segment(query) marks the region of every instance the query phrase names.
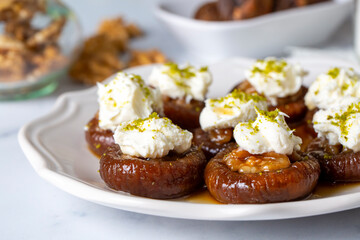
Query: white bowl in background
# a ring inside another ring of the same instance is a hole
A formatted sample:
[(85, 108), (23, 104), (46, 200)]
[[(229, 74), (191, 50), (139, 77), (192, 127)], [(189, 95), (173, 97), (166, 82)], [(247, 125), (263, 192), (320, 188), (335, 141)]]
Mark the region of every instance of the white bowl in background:
[(238, 21), (216, 22), (211, 22), (193, 19), (194, 14), (198, 7), (209, 0), (183, 0), (179, 1), (170, 1), (159, 3), (155, 10), (156, 16), (165, 23), (170, 30), (179, 40), (185, 47), (188, 52), (208, 60), (219, 60), (223, 58), (236, 56), (255, 57), (257, 58), (272, 55), (278, 55), (283, 53), (285, 47), (290, 46), (308, 46), (315, 45), (324, 41), (331, 36), (351, 13), (354, 6), (353, 0), (334, 0), (330, 2), (321, 3), (301, 8), (292, 9), (269, 14), (251, 19)]

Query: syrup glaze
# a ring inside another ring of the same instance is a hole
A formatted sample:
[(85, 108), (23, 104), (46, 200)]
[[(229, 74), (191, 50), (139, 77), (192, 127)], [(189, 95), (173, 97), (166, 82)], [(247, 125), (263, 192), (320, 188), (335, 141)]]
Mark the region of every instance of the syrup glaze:
[[(351, 192), (355, 188), (360, 188), (360, 182), (346, 183), (337, 183), (319, 182), (312, 194), (306, 197), (305, 200), (322, 198), (329, 197), (337, 195), (344, 194)], [(210, 204), (222, 204), (213, 198), (207, 190), (205, 186), (203, 188), (185, 197), (178, 199), (178, 200), (191, 203)], [(301, 137), (303, 141), (302, 150), (305, 149), (308, 144), (313, 138), (307, 131), (306, 124), (302, 124), (295, 128), (296, 129), (295, 134), (300, 137)], [(96, 157), (99, 158), (101, 157), (89, 148), (90, 152)]]
[[(308, 200), (315, 199), (330, 197), (343, 194), (346, 194), (353, 191), (351, 190), (355, 188), (360, 188), (360, 184), (359, 182), (349, 183), (335, 183), (319, 182), (312, 194), (306, 197), (304, 200)], [(182, 199), (181, 200), (185, 202), (195, 203), (208, 204), (222, 204), (213, 198), (207, 190), (208, 189), (204, 188)]]

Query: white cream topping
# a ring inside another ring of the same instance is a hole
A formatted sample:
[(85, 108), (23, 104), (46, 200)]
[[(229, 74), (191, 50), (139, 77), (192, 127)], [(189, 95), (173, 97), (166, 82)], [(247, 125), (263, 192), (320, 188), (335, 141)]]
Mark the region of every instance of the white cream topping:
[(316, 112), (313, 118), (314, 128), (317, 133), (319, 137), (325, 137), (332, 146), (339, 143), (348, 148), (353, 150), (354, 152), (358, 152), (360, 149), (360, 102), (354, 103), (347, 106), (332, 108), (324, 110), (320, 110)]
[(353, 69), (349, 68), (332, 68), (326, 73), (319, 75), (315, 82), (311, 85), (305, 97), (305, 102), (308, 108), (311, 110), (316, 108), (325, 109), (335, 106), (342, 106), (347, 105), (350, 101), (354, 102), (356, 99), (360, 99), (360, 86), (359, 75), (356, 74)]
[(256, 90), (259, 93), (263, 95), (269, 99), (272, 105), (277, 105), (277, 97), (283, 98), (297, 93), (300, 89), (303, 81), (303, 77), (307, 74), (299, 64), (290, 64), (284, 60), (280, 60), (272, 57), (270, 57), (263, 60), (257, 60), (253, 66), (249, 69), (245, 71), (245, 75), (247, 79), (252, 85)]
[(260, 154), (273, 151), (280, 154), (284, 154), (288, 155), (292, 154), (293, 150), (299, 150), (302, 142), (301, 138), (295, 136), (286, 123), (284, 118), (285, 114), (277, 110), (270, 112), (263, 111), (256, 109), (258, 115), (255, 121), (251, 121), (246, 123), (239, 123), (234, 130), (234, 137), (240, 148), (249, 152), (252, 154)]
[(148, 87), (139, 75), (128, 74), (120, 72), (110, 83), (104, 85), (98, 82), (99, 122), (99, 126), (103, 129), (108, 129), (114, 131), (117, 126), (122, 122), (148, 117), (152, 112), (156, 111), (162, 114), (162, 103), (161, 96), (158, 90)]
[(191, 146), (193, 136), (191, 132), (182, 129), (173, 123), (167, 118), (159, 118), (155, 112), (148, 118), (121, 123), (116, 129), (114, 135), (115, 142), (120, 146), (122, 153), (134, 156), (148, 158), (159, 158), (167, 155), (172, 149), (178, 153), (182, 153), (188, 150)]
[(261, 110), (267, 110), (267, 102), (265, 98), (256, 94), (248, 94), (236, 89), (231, 93), (222, 98), (212, 99), (207, 99), (205, 102), (205, 107), (202, 111), (200, 115), (200, 124), (202, 129), (206, 131), (217, 128), (217, 129), (221, 129), (225, 128), (234, 127), (240, 122), (245, 122), (251, 120), (255, 120), (257, 114), (254, 107), (255, 106)]
[(192, 99), (203, 101), (208, 90), (208, 88), (212, 82), (212, 76), (207, 67), (203, 67), (197, 70), (195, 67), (188, 65), (182, 68), (174, 63), (168, 63), (154, 68), (149, 78), (149, 84), (155, 87), (159, 88), (161, 93), (174, 99), (180, 98), (184, 98), (188, 101)]

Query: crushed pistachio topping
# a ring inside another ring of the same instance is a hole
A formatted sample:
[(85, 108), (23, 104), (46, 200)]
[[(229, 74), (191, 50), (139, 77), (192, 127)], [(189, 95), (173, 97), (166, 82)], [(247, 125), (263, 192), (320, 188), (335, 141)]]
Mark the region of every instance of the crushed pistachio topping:
[(215, 99), (210, 99), (209, 102), (211, 107), (214, 107), (216, 103), (217, 104), (225, 103), (224, 108), (227, 108), (236, 107), (237, 105), (234, 100), (236, 100), (235, 99), (240, 101), (240, 103), (244, 103), (248, 102), (252, 100), (257, 103), (257, 102), (262, 101), (266, 101), (266, 98), (263, 97), (255, 93), (251, 94), (246, 93), (238, 89), (236, 89), (224, 97), (222, 97)]
[[(336, 114), (332, 116), (332, 115), (327, 116), (327, 120), (330, 120), (332, 125), (339, 127), (341, 132), (341, 135), (343, 135), (345, 140), (347, 140), (347, 137), (346, 137), (349, 133), (349, 129), (351, 128), (351, 124), (347, 124), (347, 122), (351, 119), (352, 119), (356, 118), (356, 114), (360, 114), (360, 102), (358, 103), (354, 103), (348, 106), (346, 110), (344, 111), (341, 110), (340, 113), (336, 113)], [(319, 122), (314, 122), (314, 124), (322, 124)]]
[(265, 111), (258, 109), (255, 105), (255, 108), (259, 115), (261, 115), (265, 117), (270, 121), (273, 122), (277, 122), (277, 118), (279, 115), (280, 111), (281, 110), (277, 109), (273, 111)]
[[(152, 121), (156, 119), (160, 119), (164, 120), (164, 126), (166, 127), (170, 125), (174, 125), (175, 126), (180, 130), (181, 130), (182, 135), (184, 132), (185, 131), (178, 126), (172, 123), (172, 122), (169, 118), (163, 117), (162, 118), (155, 112), (153, 112), (149, 117), (145, 118), (137, 119), (132, 121), (121, 127), (122, 130), (127, 131), (133, 131), (144, 132), (146, 129), (146, 127), (150, 127), (150, 121)], [(153, 130), (151, 131), (157, 132), (161, 132), (161, 130)]]
[(208, 66), (204, 66), (200, 68), (199, 71), (200, 72), (207, 72), (208, 70)]
[(140, 132), (145, 132), (144, 123), (149, 120), (158, 119), (160, 118), (156, 112), (153, 112), (149, 117), (145, 118), (137, 119), (132, 121), (126, 125), (122, 128), (123, 130), (128, 131), (136, 130)]
[(251, 135), (254, 135), (260, 131), (259, 128), (259, 126), (257, 125), (253, 126), (253, 125), (255, 121), (251, 120), (243, 125), (247, 126), (245, 127), (253, 131), (250, 132)]
[(341, 88), (342, 91), (346, 91), (349, 87), (351, 85), (347, 84), (344, 84)]
[[(139, 86), (144, 95), (146, 99), (142, 99), (142, 101), (144, 101), (151, 95), (151, 91), (149, 87), (145, 84), (144, 80), (139, 75), (131, 74), (124, 73), (125, 76), (128, 77)], [(114, 108), (121, 108), (125, 105), (129, 103), (129, 101), (122, 102), (121, 106), (120, 104), (119, 106), (117, 101), (110, 95), (110, 96), (105, 99), (105, 100), (109, 106), (111, 106)], [(111, 82), (108, 84), (103, 85), (106, 87), (113, 85), (111, 84), (115, 84), (115, 82)], [(111, 89), (107, 90), (107, 94), (111, 94), (113, 90), (113, 89), (109, 88)]]
[(340, 72), (340, 69), (337, 67), (331, 69), (327, 72), (327, 76), (328, 75), (334, 79), (337, 78)]
[[(265, 111), (258, 109), (259, 108), (255, 106), (255, 109), (258, 114), (258, 116), (260, 115), (264, 116), (267, 120), (275, 123), (278, 124), (278, 118), (280, 111), (277, 109), (273, 111)], [(254, 135), (259, 132), (259, 128), (258, 124), (254, 125), (255, 121), (251, 120), (250, 119), (247, 123), (243, 123), (243, 127), (244, 126), (250, 130), (253, 130), (249, 133), (252, 135)], [(261, 123), (261, 119), (260, 121), (257, 123)]]
[(239, 123), (234, 130), (234, 137), (239, 147), (253, 154), (260, 154), (273, 151), (280, 154), (290, 155), (294, 150), (300, 149), (301, 139), (294, 135), (293, 130), (290, 129), (286, 123), (284, 118), (285, 114), (278, 110), (272, 111), (267, 111), (259, 110), (255, 105), (255, 109), (258, 115), (255, 121), (250, 121), (246, 123)]
[(254, 75), (257, 73), (267, 76), (271, 73), (276, 72), (274, 73), (279, 73), (286, 74), (284, 73), (284, 69), (288, 64), (285, 60), (281, 59), (281, 60), (272, 59), (268, 60), (260, 59), (262, 60), (257, 60), (256, 63), (259, 63), (264, 64), (265, 62), (265, 68), (263, 69), (260, 68), (255, 66), (251, 69), (252, 74)]
[[(166, 74), (172, 78), (177, 86), (182, 87), (180, 88), (188, 89), (189, 87), (186, 82), (186, 80), (192, 78), (196, 76), (196, 69), (192, 66), (187, 66), (183, 68), (180, 68), (177, 63), (170, 62), (163, 65), (168, 67), (168, 70), (162, 73)], [(199, 69), (199, 72), (204, 72), (208, 71), (208, 67), (204, 66)]]
[[(349, 77), (350, 81), (349, 83), (345, 82), (342, 82), (340, 87), (342, 91), (346, 91), (350, 86), (352, 87), (356, 86), (355, 85), (359, 80), (358, 75), (356, 74), (354, 74), (354, 70), (353, 68), (349, 68), (347, 72), (345, 74)], [(336, 79), (339, 75), (341, 71), (341, 69), (337, 67), (330, 69), (327, 73), (327, 75), (331, 77), (332, 79)]]
[(180, 68), (177, 63), (165, 63), (167, 64), (163, 64), (169, 68), (169, 69), (167, 72), (163, 72), (171, 76), (176, 76), (176, 75), (186, 79), (190, 78), (195, 76), (195, 74), (192, 69), (194, 68), (192, 66), (188, 66), (184, 68)]
[[(275, 123), (280, 126), (279, 122), (283, 122), (285, 127), (288, 131), (291, 131), (290, 135), (293, 135), (293, 132), (296, 130), (291, 130), (288, 126), (283, 118), (278, 118), (281, 116), (287, 116), (287, 115), (283, 113), (278, 109), (277, 109), (273, 111), (260, 110), (256, 105), (255, 108), (255, 109), (258, 114), (264, 117), (269, 121)], [(259, 130), (259, 126), (257, 125), (253, 126), (251, 125), (254, 131), (250, 134), (256, 134)], [(261, 123), (261, 121), (258, 122)]]
[[(151, 92), (149, 88), (145, 83), (141, 76), (133, 74), (131, 74), (130, 77), (130, 79), (138, 84), (143, 92), (143, 94), (144, 94), (146, 98), (150, 96)], [(127, 74), (126, 75), (127, 77)]]

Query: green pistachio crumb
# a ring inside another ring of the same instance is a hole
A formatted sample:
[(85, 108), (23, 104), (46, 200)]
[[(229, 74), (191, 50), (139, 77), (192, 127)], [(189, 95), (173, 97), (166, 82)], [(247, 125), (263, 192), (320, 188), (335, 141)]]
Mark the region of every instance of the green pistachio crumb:
[(273, 111), (267, 111), (261, 110), (256, 107), (255, 107), (258, 112), (262, 115), (266, 117), (269, 121), (275, 122), (277, 123), (276, 117), (277, 118), (279, 115), (280, 111), (281, 110), (277, 109)]
[[(146, 122), (149, 122), (155, 119), (160, 119), (159, 115), (155, 112), (153, 112), (150, 116), (146, 118), (138, 119), (134, 120), (127, 124), (123, 126), (122, 125), (122, 130), (127, 131), (132, 131), (137, 130), (135, 131), (143, 132), (146, 130), (144, 124)], [(164, 127), (168, 127), (168, 126), (173, 124), (175, 126), (181, 131), (181, 134), (185, 134), (186, 131), (182, 129), (178, 126), (172, 123), (172, 122), (169, 118), (163, 117), (162, 120), (164, 120)], [(160, 132), (160, 130), (153, 129), (152, 131), (155, 132)], [(150, 123), (148, 123), (146, 127), (150, 127)]]
[(208, 70), (208, 66), (204, 66), (200, 68), (199, 71), (200, 72), (207, 72)]
[(360, 103), (356, 103), (358, 104), (351, 104), (344, 112), (336, 113), (335, 116), (334, 116), (329, 119), (330, 121), (332, 118), (331, 124), (339, 127), (342, 135), (347, 139), (346, 135), (348, 135), (350, 126), (348, 126), (347, 121), (355, 117), (355, 113), (356, 114), (360, 113)]
[(235, 99), (239, 100), (240, 103), (245, 103), (251, 101), (251, 100), (257, 103), (261, 101), (266, 101), (266, 98), (257, 94), (258, 93), (249, 94), (242, 91), (238, 89), (235, 89), (229, 94), (224, 97), (222, 97), (215, 99), (210, 99), (209, 102), (211, 107), (215, 107), (215, 104), (220, 104), (226, 102), (228, 103), (224, 104), (224, 108), (228, 108), (237, 107), (237, 102), (231, 99)]
[(181, 68), (175, 63), (169, 62), (171, 63), (167, 63), (164, 65), (169, 67), (168, 73), (167, 71), (166, 73), (171, 77), (175, 76), (179, 76), (183, 78), (188, 79), (192, 77), (195, 77), (195, 73), (192, 70), (193, 67), (189, 66), (185, 67), (186, 68)]
[(266, 64), (264, 69), (261, 69), (257, 67), (253, 67), (253, 68), (251, 71), (253, 75), (257, 73), (267, 76), (272, 72), (285, 74), (284, 72), (284, 68), (289, 64), (284, 60), (279, 60), (273, 59), (271, 60), (257, 60), (257, 63), (264, 63)]
[(334, 79), (339, 75), (340, 71), (340, 69), (336, 67), (331, 69), (327, 72), (327, 76), (328, 75), (332, 78)]
[(131, 76), (131, 80), (136, 82), (140, 87), (142, 91), (146, 98), (150, 96), (151, 94), (150, 88), (147, 86), (146, 85), (144, 81), (141, 77), (141, 76), (133, 74)]

